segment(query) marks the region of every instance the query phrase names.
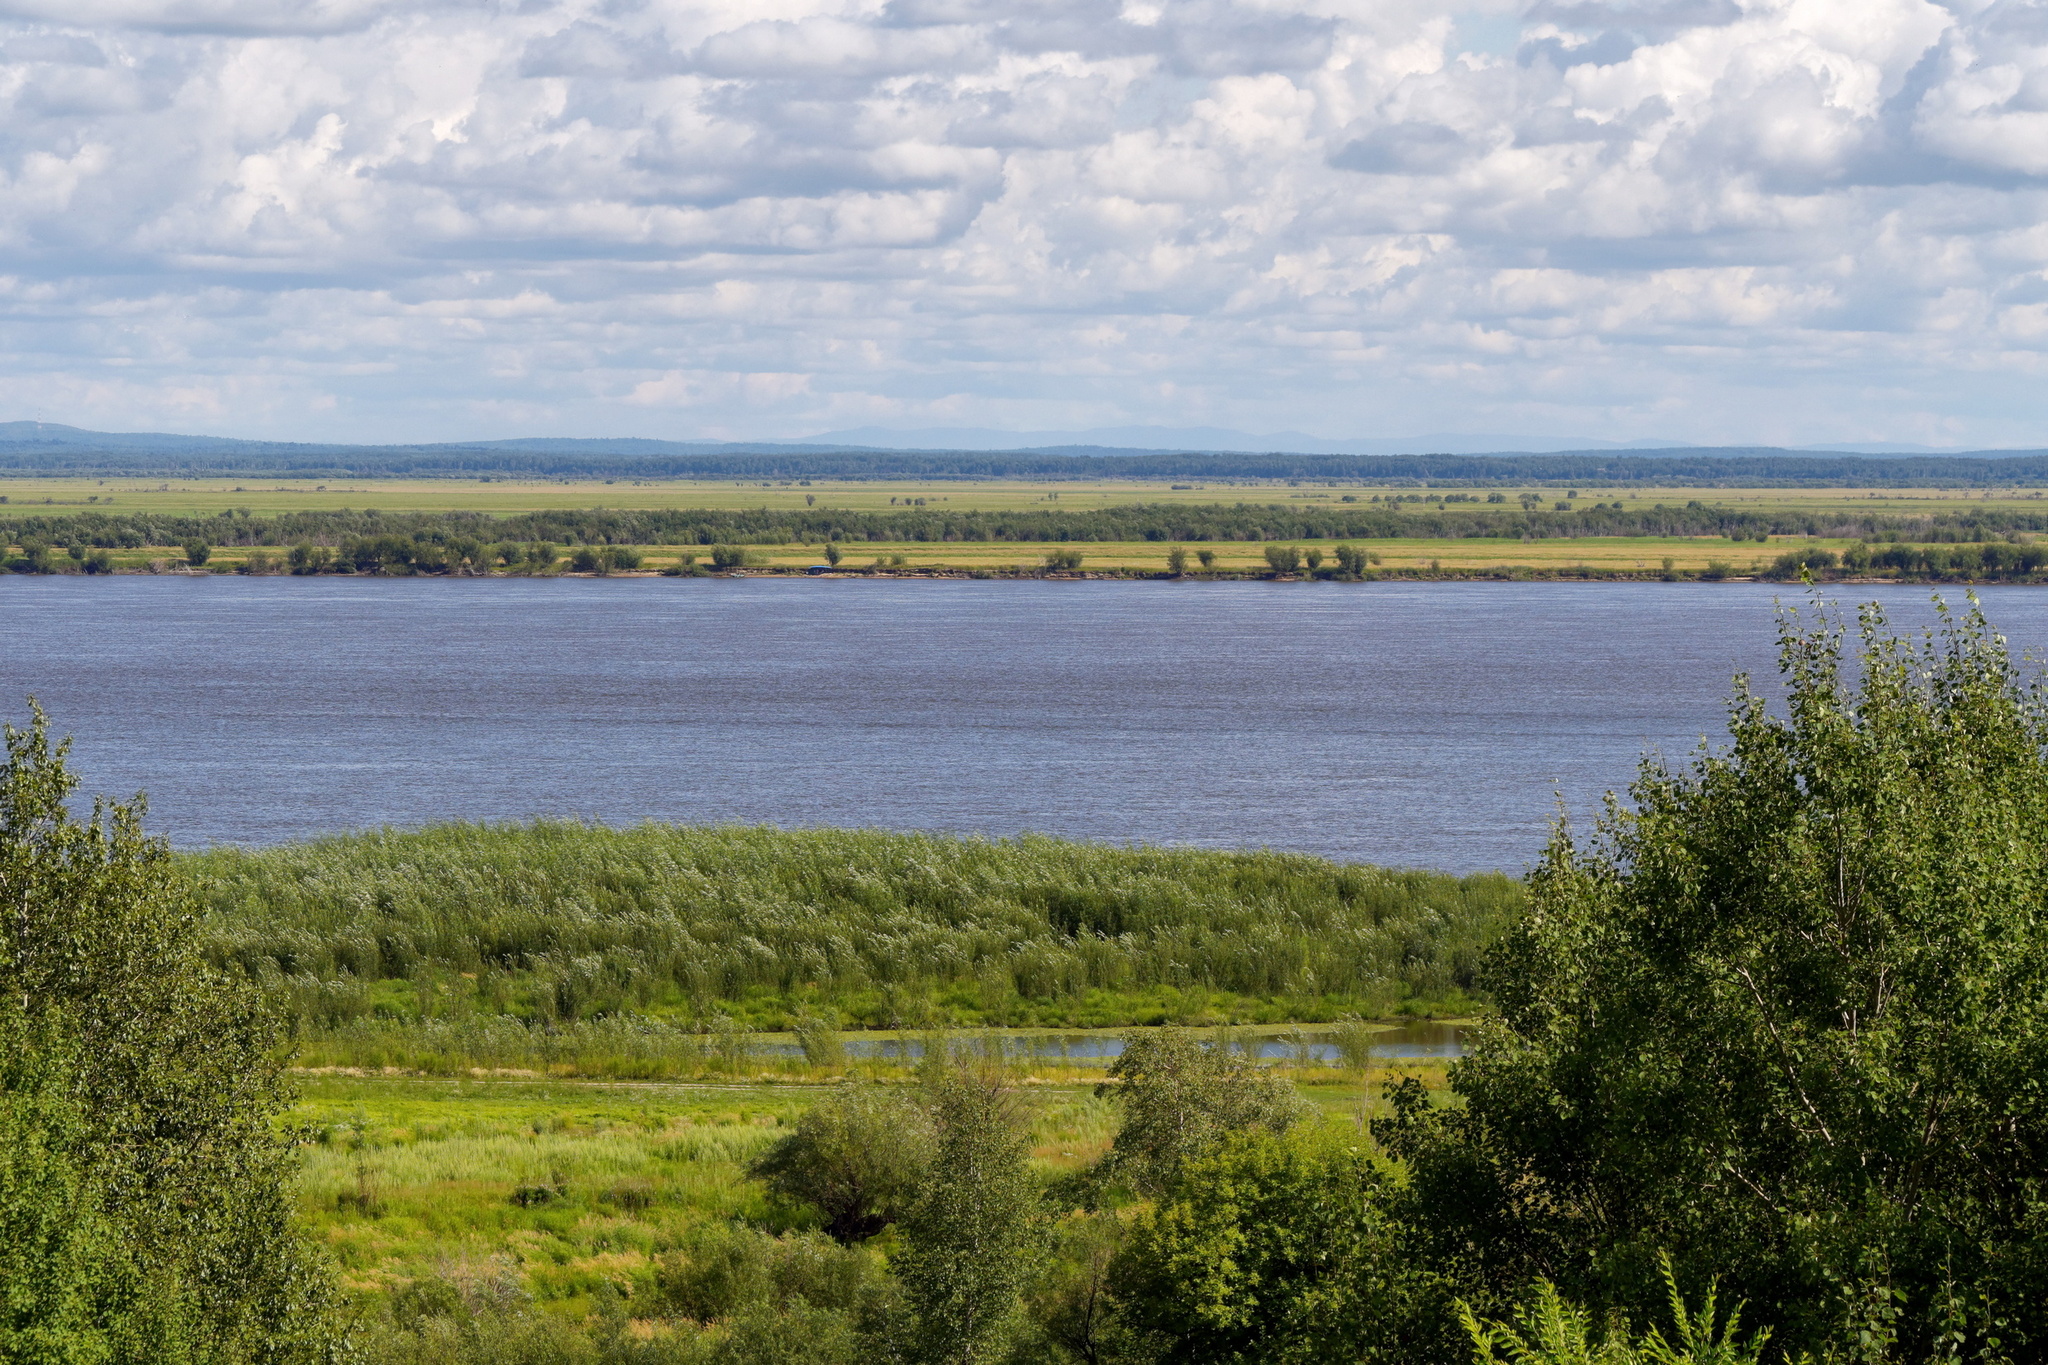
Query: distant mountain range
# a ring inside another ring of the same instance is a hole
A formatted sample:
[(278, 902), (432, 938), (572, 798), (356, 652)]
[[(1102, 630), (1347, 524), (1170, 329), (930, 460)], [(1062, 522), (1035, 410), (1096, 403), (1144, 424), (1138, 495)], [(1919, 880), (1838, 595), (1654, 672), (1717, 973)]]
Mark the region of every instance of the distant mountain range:
[(809, 453), (939, 451), (1031, 454), (1145, 452), (1360, 455), (1592, 453), (1602, 451), (1785, 450), (1879, 455), (1944, 454), (1987, 456), (2019, 452), (1946, 450), (1897, 442), (1838, 443), (1795, 447), (1703, 447), (1672, 439), (1644, 438), (1620, 442), (1581, 437), (1532, 437), (1503, 434), (1433, 433), (1413, 437), (1328, 439), (1295, 432), (1256, 434), (1224, 428), (1141, 426), (1014, 432), (969, 427), (902, 430), (868, 427), (827, 432), (800, 439), (745, 442), (635, 438), (534, 437), (450, 442), (373, 444), (330, 442), (289, 442), (153, 432), (109, 433), (40, 421), (0, 422), (0, 452), (132, 451), (168, 455), (214, 452), (285, 453), (513, 451), (565, 455), (648, 457), (763, 452)]
[[(870, 426), (822, 433), (804, 439), (817, 444), (893, 450), (1046, 451), (1065, 449), (1376, 455), (1434, 454), (1577, 453), (1605, 450), (1666, 450), (1702, 448), (1680, 440), (1648, 437), (1618, 442), (1584, 437), (1535, 437), (1505, 434), (1431, 433), (1410, 437), (1321, 438), (1294, 431), (1261, 434), (1211, 427), (1132, 426), (1015, 432), (969, 427), (902, 430)], [(1791, 449), (1847, 453), (1894, 454), (1944, 453), (1930, 447), (1891, 441), (1804, 446)]]

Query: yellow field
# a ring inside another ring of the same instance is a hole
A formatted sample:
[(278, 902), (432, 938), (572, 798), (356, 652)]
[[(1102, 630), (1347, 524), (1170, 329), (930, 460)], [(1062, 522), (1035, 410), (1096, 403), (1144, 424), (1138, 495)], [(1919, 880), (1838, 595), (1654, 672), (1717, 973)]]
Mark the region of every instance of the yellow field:
[[(208, 515), (239, 507), (261, 516), (280, 512), (375, 508), (387, 511), (470, 510), (501, 515), (540, 510), (604, 507), (622, 509), (804, 507), (885, 512), (918, 505), (954, 510), (1093, 509), (1117, 504), (1234, 503), (1323, 506), (1424, 491), (1380, 485), (1241, 481), (1174, 484), (1133, 480), (1050, 484), (1024, 481), (756, 482), (729, 481), (393, 480), (278, 481), (0, 478), (0, 516), (93, 510)], [(2044, 499), (2041, 491), (1661, 488), (1587, 488), (1573, 501), (1564, 485), (1477, 491), (1504, 493), (1510, 509), (1524, 491), (1551, 502), (1620, 501), (1626, 509), (1698, 501), (1750, 510), (1781, 508), (1900, 513), (1955, 509), (1961, 503), (1996, 506), (2027, 505)], [(1435, 510), (1429, 503), (1402, 503), (1408, 511)]]
[[(1602, 571), (1659, 573), (1668, 557), (1672, 569), (1699, 571), (1718, 561), (1731, 574), (1744, 575), (1769, 562), (1789, 545), (1842, 550), (1855, 541), (1781, 536), (1769, 544), (1710, 538), (1612, 537), (1521, 542), (1492, 539), (1403, 539), (1354, 542), (1379, 557), (1379, 570), (1439, 570), (1458, 573), (1519, 567), (1543, 572), (1584, 568)], [(965, 571), (1036, 572), (1055, 549), (1081, 553), (1081, 570), (1166, 571), (1167, 544), (1150, 542), (998, 543), (889, 543), (843, 542), (842, 573), (878, 568), (893, 573)], [(1195, 553), (1210, 550), (1216, 573), (1267, 572), (1263, 544), (1244, 542), (1188, 543), (1190, 573), (1204, 572)], [(789, 571), (824, 563), (821, 546), (748, 547), (752, 572)], [(691, 554), (699, 566), (709, 565), (708, 547), (644, 546), (642, 573), (655, 573)], [(159, 548), (113, 552), (117, 568), (140, 571), (154, 561), (171, 568), (183, 564), (179, 550)], [(206, 568), (216, 572), (231, 571), (254, 553), (244, 547), (216, 547)], [(1324, 551), (1327, 566), (1335, 541), (1300, 540), (1287, 543)], [(277, 561), (282, 551), (274, 548), (262, 552)]]
[[(1750, 541), (1736, 545), (1722, 538), (1649, 538), (1618, 537), (1520, 542), (1489, 539), (1362, 540), (1354, 542), (1380, 557), (1380, 569), (1440, 569), (1459, 572), (1512, 565), (1549, 570), (1576, 567), (1629, 571), (1659, 571), (1668, 556), (1676, 569), (1700, 569), (1717, 559), (1740, 573), (1753, 564), (1768, 564), (1782, 548)], [(1165, 571), (1168, 545), (1151, 542), (1069, 543), (887, 544), (843, 543), (843, 569), (866, 569), (882, 559), (886, 568), (900, 555), (907, 563), (897, 569), (1035, 569), (1056, 549), (1082, 553), (1082, 569), (1135, 569)], [(1267, 570), (1263, 544), (1244, 542), (1198, 542), (1188, 544), (1191, 571), (1200, 572), (1197, 551), (1212, 551), (1215, 571)], [(817, 547), (757, 547), (766, 567), (800, 567), (821, 562)], [(683, 551), (665, 547), (649, 547), (649, 562), (656, 567)], [(1337, 541), (1300, 540), (1289, 543), (1328, 554)], [(1800, 545), (1838, 549), (1854, 542), (1796, 538)], [(702, 549), (689, 547), (703, 562)]]

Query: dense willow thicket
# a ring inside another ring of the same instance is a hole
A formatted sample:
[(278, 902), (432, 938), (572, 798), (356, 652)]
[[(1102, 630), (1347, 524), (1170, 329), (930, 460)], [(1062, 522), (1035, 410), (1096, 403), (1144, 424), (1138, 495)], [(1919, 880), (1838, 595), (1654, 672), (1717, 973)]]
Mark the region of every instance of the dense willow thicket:
[(293, 512), (270, 518), (227, 511), (210, 517), (92, 512), (19, 516), (5, 523), (8, 538), (19, 545), (137, 548), (148, 544), (327, 548), (323, 571), (342, 574), (417, 560), (424, 569), (498, 566), (497, 544), (826, 544), (831, 541), (888, 544), (1041, 544), (1045, 542), (1261, 542), (1265, 540), (1385, 540), (1389, 538), (1548, 540), (1581, 536), (1719, 536), (1740, 542), (1776, 536), (1830, 536), (1889, 542), (1977, 544), (2048, 529), (2048, 500), (2037, 508), (1982, 508), (1929, 514), (1731, 509), (1702, 501), (1638, 508), (1581, 498), (1564, 511), (1511, 501), (1502, 493), (1389, 493), (1315, 505), (1134, 503), (1084, 512), (952, 510), (941, 503), (897, 512), (851, 512), (829, 508), (622, 510), (592, 508), (499, 517), (477, 512)]
[[(801, 1010), (827, 1008), (869, 1026), (914, 1026), (933, 1021), (1118, 1023), (1213, 1005), (1224, 1017), (1325, 1016), (1341, 1008), (1387, 1013), (1409, 1002), (1459, 1002), (1471, 988), (1481, 950), (1521, 901), (1520, 883), (1499, 874), (1466, 877), (1345, 865), (1299, 855), (1108, 847), (1041, 838), (966, 840), (886, 832), (646, 825), (623, 830), (548, 822), (529, 826), (444, 825), (415, 832), (376, 832), (259, 850), (214, 850), (184, 862), (209, 911), (205, 950), (216, 963), (271, 986), (309, 1026), (335, 1026), (368, 1016), (483, 1011), (558, 1023), (638, 1012), (701, 1020), (724, 1013), (776, 1028)], [(453, 984), (457, 991), (392, 990), (394, 983)]]

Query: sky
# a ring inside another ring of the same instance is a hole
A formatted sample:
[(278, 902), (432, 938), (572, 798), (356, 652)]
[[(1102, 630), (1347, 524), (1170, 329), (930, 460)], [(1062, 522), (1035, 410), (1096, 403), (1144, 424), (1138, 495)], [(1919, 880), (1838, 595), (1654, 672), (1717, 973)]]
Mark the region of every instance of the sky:
[(1468, 431), (1726, 443), (1910, 442), (1957, 447), (2048, 445), (2048, 0), (1341, 0), (0, 0), (0, 418), (302, 440), (400, 441), (547, 435), (770, 439), (848, 428), (1206, 426), (1344, 437)]

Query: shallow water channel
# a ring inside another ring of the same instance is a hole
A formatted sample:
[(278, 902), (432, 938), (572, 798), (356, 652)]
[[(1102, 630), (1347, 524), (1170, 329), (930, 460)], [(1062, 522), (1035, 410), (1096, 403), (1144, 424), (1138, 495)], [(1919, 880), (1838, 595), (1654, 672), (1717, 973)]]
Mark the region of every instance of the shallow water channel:
[[(999, 1044), (1005, 1055), (1021, 1060), (1059, 1060), (1075, 1066), (1107, 1065), (1123, 1051), (1123, 1030), (1053, 1032), (977, 1032), (969, 1036), (980, 1045)], [(1312, 1025), (1281, 1033), (1235, 1030), (1229, 1045), (1258, 1060), (1328, 1065), (1341, 1059), (1329, 1030)], [(1373, 1057), (1390, 1061), (1453, 1058), (1463, 1055), (1464, 1024), (1418, 1021), (1388, 1027), (1375, 1034)], [(924, 1056), (926, 1041), (911, 1035), (869, 1040), (854, 1034), (845, 1036), (844, 1045), (849, 1057), (912, 1060)], [(796, 1056), (801, 1052), (795, 1043), (769, 1042), (757, 1044), (756, 1050), (772, 1056)]]

